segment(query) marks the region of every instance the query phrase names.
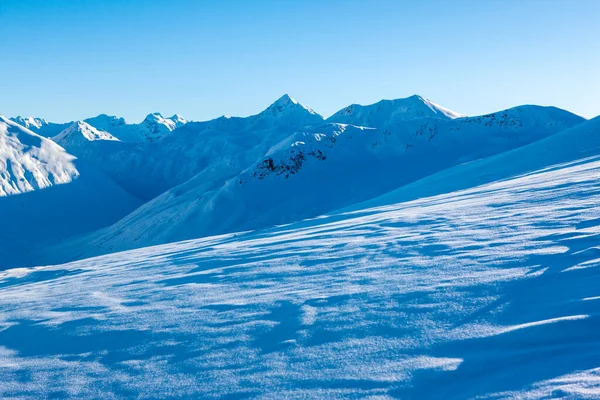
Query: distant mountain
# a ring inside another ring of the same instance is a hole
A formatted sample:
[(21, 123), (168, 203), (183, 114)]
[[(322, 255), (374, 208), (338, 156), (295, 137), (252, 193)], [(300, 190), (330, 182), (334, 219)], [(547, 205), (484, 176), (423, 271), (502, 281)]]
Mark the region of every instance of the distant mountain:
[(600, 154), (600, 116), (537, 141), (493, 156), (455, 166), (427, 176), (422, 179), (365, 202), (352, 205), (348, 210), (353, 210), (371, 207), (376, 207), (395, 202), (401, 202), (413, 200), (420, 197), (427, 197), (470, 188), (511, 177), (521, 175), (550, 166), (567, 163), (588, 158), (597, 158)]
[[(264, 156), (247, 168), (241, 163), (236, 164), (238, 172), (224, 158), (228, 149), (211, 145), (220, 155), (195, 177), (150, 201), (122, 220), (84, 240), (89, 246), (89, 255), (221, 233), (265, 227), (315, 216), (377, 196), (451, 166), (496, 154), (534, 142), (581, 123), (584, 119), (566, 111), (551, 107), (523, 106), (483, 116), (458, 118), (420, 117), (384, 124), (382, 129), (323, 122), (279, 135), (268, 150), (262, 150)], [(228, 142), (232, 139), (220, 133), (216, 136)]]
[(81, 121), (77, 121), (56, 136), (51, 139), (64, 148), (68, 150), (82, 146), (84, 143), (99, 140), (108, 140), (117, 141), (119, 140), (108, 132), (99, 130), (85, 122)]
[[(129, 194), (96, 168), (87, 166), (53, 141), (36, 134), (12, 121), (0, 116), (0, 219), (2, 226), (0, 233), (0, 267), (30, 265), (37, 262), (36, 254), (47, 246), (55, 244), (74, 235), (82, 235), (106, 226), (116, 221), (140, 206), (142, 202)], [(69, 148), (97, 133), (95, 129), (84, 123), (75, 123), (62, 134), (62, 139)]]
[(49, 187), (55, 185), (68, 183), (77, 177), (79, 173), (73, 162), (74, 158), (61, 147), (52, 141), (39, 135), (0, 115), (0, 196), (12, 195)]
[(9, 119), (30, 130), (35, 131), (40, 129), (44, 126), (49, 124), (47, 121), (41, 118), (37, 118), (29, 116), (30, 117), (24, 117), (18, 116)]
[(25, 117), (17, 116), (19, 117), (10, 118), (10, 120), (24, 127), (41, 136), (46, 137), (52, 137), (56, 135), (60, 132), (68, 127), (72, 123), (55, 123), (49, 122), (44, 119), (28, 116), (30, 117)]
[[(234, 176), (264, 156), (269, 149), (296, 131), (306, 126), (323, 123), (323, 117), (299, 103), (288, 95), (284, 95), (259, 114), (243, 118), (225, 116), (205, 122), (190, 122), (180, 126), (171, 134), (163, 136), (160, 140), (134, 145), (127, 143), (91, 143), (84, 149), (80, 149), (76, 155), (81, 159), (96, 166), (136, 197), (149, 200), (205, 171), (210, 170), (221, 178)], [(105, 126), (108, 132), (120, 132), (107, 126), (99, 124), (95, 126)], [(145, 121), (157, 121), (159, 116), (149, 117)]]
[[(350, 105), (327, 119), (285, 94), (258, 114), (247, 117), (223, 117), (203, 122), (188, 122), (177, 115), (167, 119), (157, 113), (149, 114), (141, 124), (127, 124), (124, 119), (103, 115), (70, 124), (53, 138), (77, 158), (77, 170), (82, 174), (79, 185), (70, 185), (71, 192), (54, 190), (50, 200), (38, 200), (32, 195), (25, 207), (29, 216), (37, 205), (41, 214), (55, 206), (38, 206), (42, 203), (60, 205), (60, 196), (68, 196), (73, 210), (85, 210), (78, 205), (94, 203), (94, 221), (78, 211), (50, 212), (60, 216), (63, 223), (61, 245), (42, 241), (52, 262), (200, 236), (265, 227), (312, 217), (369, 200), (451, 167), (498, 154), (536, 142), (583, 123), (583, 118), (553, 107), (523, 106), (476, 117), (464, 117), (419, 96), (381, 102), (368, 106)], [(46, 218), (49, 229), (58, 222)], [(24, 231), (13, 235), (19, 239)]]
[(140, 124), (127, 124), (123, 118), (102, 114), (93, 118), (89, 118), (83, 121), (100, 130), (108, 132), (115, 137), (122, 141), (143, 143), (155, 141), (160, 139), (167, 135), (177, 128), (189, 122), (177, 114), (169, 118), (165, 118), (159, 113), (150, 113)]
[(436, 104), (418, 95), (414, 95), (406, 98), (391, 100), (382, 100), (375, 104), (363, 106), (364, 105), (353, 104), (337, 112), (326, 120), (331, 122), (371, 127), (380, 127), (418, 118), (429, 118), (452, 119), (464, 116)]

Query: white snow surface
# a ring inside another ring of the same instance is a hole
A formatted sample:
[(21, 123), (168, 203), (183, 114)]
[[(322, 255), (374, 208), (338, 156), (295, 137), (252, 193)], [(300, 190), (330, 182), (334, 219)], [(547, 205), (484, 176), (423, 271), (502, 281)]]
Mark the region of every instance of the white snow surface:
[[(87, 259), (65, 265), (12, 269), (0, 273), (0, 396), (4, 398), (409, 398), (600, 398), (600, 302), (600, 252), (597, 247), (600, 230), (600, 159), (598, 155), (542, 168), (522, 175), (440, 195), (324, 217), (259, 231), (215, 236)], [(502, 160), (488, 165), (488, 172), (504, 167)], [(565, 139), (561, 151), (569, 151), (570, 142)]]
[(61, 147), (52, 141), (43, 137), (0, 115), (0, 197), (22, 193), (45, 188), (55, 185), (69, 183), (77, 177), (79, 173), (73, 162), (74, 158)]

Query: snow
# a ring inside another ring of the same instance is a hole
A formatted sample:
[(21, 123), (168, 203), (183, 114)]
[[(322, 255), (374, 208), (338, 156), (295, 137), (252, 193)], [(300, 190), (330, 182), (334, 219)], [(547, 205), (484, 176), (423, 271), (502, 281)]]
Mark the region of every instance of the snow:
[[(206, 175), (214, 173), (223, 179), (232, 176), (251, 165), (266, 154), (269, 148), (283, 140), (298, 129), (315, 124), (322, 124), (324, 118), (287, 96), (283, 96), (259, 114), (244, 118), (237, 117), (227, 118), (223, 117), (204, 122), (190, 122), (177, 128), (171, 133), (155, 141), (139, 143), (93, 143), (77, 153), (78, 158), (95, 165), (129, 192), (137, 197), (148, 201), (170, 189), (187, 181), (202, 173)], [(123, 136), (114, 133), (116, 129), (105, 129), (123, 141)], [(151, 120), (156, 117), (146, 117), (146, 122)]]
[(460, 114), (438, 105), (418, 95), (414, 95), (407, 98), (391, 100), (382, 100), (377, 103), (365, 106), (356, 104), (353, 104), (339, 111), (327, 119), (328, 122), (334, 122), (362, 126), (375, 127), (379, 127), (413, 119), (431, 117), (443, 119), (454, 119), (464, 116)]
[(169, 134), (177, 128), (185, 125), (188, 121), (176, 114), (172, 117), (168, 118), (164, 118), (160, 113), (151, 113), (139, 124), (127, 124), (123, 118), (102, 114), (96, 117), (86, 119), (85, 122), (94, 127), (100, 130), (108, 132), (115, 137), (122, 141), (139, 143), (152, 142), (160, 139)]
[(10, 120), (25, 128), (30, 130), (35, 133), (41, 136), (50, 138), (54, 136), (60, 132), (68, 127), (71, 123), (57, 123), (49, 122), (42, 118), (32, 117), (33, 116), (25, 117), (17, 116), (19, 117), (10, 118)]
[[(524, 174), (444, 194), (401, 202), (388, 201), (384, 206), (347, 212), (254, 232), (226, 234), (102, 256), (63, 265), (7, 270), (0, 274), (0, 397), (198, 398), (248, 397), (259, 398), (538, 398), (542, 397), (593, 398), (600, 396), (600, 339), (600, 312), (598, 277), (600, 265), (595, 247), (600, 233), (600, 217), (596, 206), (600, 200), (600, 157), (589, 149), (585, 157), (558, 165), (548, 164)], [(567, 140), (564, 134), (560, 149), (549, 144), (538, 147), (573, 155), (586, 144)], [(502, 160), (488, 163), (487, 173), (504, 167)]]
[(56, 136), (51, 139), (64, 148), (68, 150), (71, 148), (77, 148), (86, 142), (100, 140), (111, 140), (115, 141), (119, 140), (108, 132), (99, 130), (85, 122), (81, 121), (77, 121)]
[(285, 94), (259, 114), (197, 122), (151, 113), (138, 125), (105, 114), (63, 125), (34, 118), (0, 118), (0, 384), (0, 398), (542, 398), (600, 398), (600, 288), (598, 282), (600, 263), (600, 117), (587, 120), (555, 107), (521, 106), (482, 116), (464, 117), (417, 95), (367, 106), (350, 105), (327, 119)]
[[(283, 97), (261, 115), (271, 116), (274, 109), (281, 113), (280, 102), (300, 113), (296, 118), (300, 121), (309, 116), (312, 124), (296, 129), (256, 129), (256, 119), (263, 127), (264, 117), (213, 121), (208, 123), (190, 124), (176, 135), (159, 142), (160, 160), (153, 159), (153, 165), (140, 168), (144, 174), (164, 164), (164, 160), (176, 160), (179, 164), (166, 170), (182, 173), (191, 166), (198, 165), (199, 174), (161, 194), (115, 224), (71, 244), (64, 242), (57, 254), (68, 255), (70, 247), (89, 256), (117, 250), (123, 250), (222, 233), (267, 227), (313, 217), (375, 197), (454, 165), (482, 158), (531, 143), (581, 123), (583, 119), (565, 111), (550, 107), (524, 106), (484, 116), (453, 119), (419, 118), (388, 125), (378, 129), (324, 122)], [(140, 179), (130, 180), (156, 183), (158, 179)], [(182, 154), (182, 141), (190, 143)], [(177, 157), (167, 155), (174, 149), (178, 150)], [(192, 137), (205, 139), (192, 143)], [(151, 159), (140, 154), (136, 159)]]
[[(0, 221), (2, 221), (0, 233), (0, 265), (4, 268), (17, 265), (31, 265), (37, 258), (37, 253), (47, 246), (54, 245), (70, 237), (91, 232), (116, 222), (141, 205), (141, 201), (125, 191), (101, 172), (87, 165), (53, 141), (38, 135), (0, 115)], [(83, 140), (110, 139), (110, 135), (98, 131), (84, 123), (76, 123), (61, 134), (61, 142), (71, 149)]]
[(18, 116), (14, 118), (10, 118), (10, 120), (30, 130), (37, 130), (41, 129), (44, 125), (48, 125), (47, 121), (41, 118), (31, 117), (33, 116), (25, 117)]
[(45, 188), (55, 185), (68, 183), (75, 179), (79, 174), (73, 162), (74, 157), (52, 141), (40, 136), (29, 130), (0, 115), (0, 197), (22, 193)]
[(589, 157), (594, 157), (600, 153), (600, 116), (548, 137), (497, 155), (457, 166), (426, 177), (421, 180), (405, 186), (382, 196), (352, 207), (359, 209), (428, 196), (464, 189), (518, 175), (525, 175), (532, 171), (554, 165), (572, 162)]

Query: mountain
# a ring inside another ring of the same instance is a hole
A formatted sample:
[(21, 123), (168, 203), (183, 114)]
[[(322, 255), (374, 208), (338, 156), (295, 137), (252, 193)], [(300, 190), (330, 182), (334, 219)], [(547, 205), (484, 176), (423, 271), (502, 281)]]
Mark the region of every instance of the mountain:
[[(68, 244), (74, 248), (87, 248), (86, 254), (90, 255), (222, 233), (267, 227), (312, 217), (375, 197), (449, 167), (496, 154), (534, 142), (581, 123), (584, 119), (566, 111), (551, 107), (522, 106), (488, 115), (453, 119), (418, 118), (388, 125), (385, 129), (370, 128), (334, 123), (323, 123), (305, 126), (295, 132), (276, 135), (269, 148), (264, 145), (256, 152), (239, 151), (241, 156), (256, 160), (247, 168), (240, 161), (234, 164), (223, 155), (234, 153), (229, 149), (212, 143), (209, 148), (219, 152), (219, 158), (215, 158), (195, 177), (153, 199), (117, 223), (86, 238), (83, 243)], [(221, 133), (210, 138), (220, 138), (228, 145), (232, 138)], [(186, 139), (183, 131), (175, 138)], [(264, 134), (252, 141), (264, 139)]]
[(46, 121), (45, 119), (33, 117), (25, 117), (17, 116), (19, 117), (10, 118), (10, 120), (20, 125), (41, 136), (50, 138), (56, 135), (60, 132), (68, 127), (72, 123), (54, 123)]
[(89, 118), (84, 121), (97, 129), (108, 132), (115, 137), (122, 141), (142, 143), (156, 141), (167, 135), (177, 128), (185, 125), (188, 121), (177, 114), (169, 118), (165, 118), (159, 113), (151, 113), (139, 124), (127, 124), (123, 118), (102, 114), (93, 118)]
[[(0, 267), (5, 267), (36, 264), (37, 252), (50, 245), (55, 245), (72, 236), (86, 234), (112, 224), (141, 205), (141, 201), (127, 193), (114, 182), (95, 168), (91, 168), (51, 140), (38, 135), (12, 121), (0, 116), (0, 219), (2, 226), (0, 233)], [(83, 123), (75, 126), (87, 128)]]
[(30, 117), (24, 117), (18, 116), (9, 119), (16, 123), (32, 131), (40, 130), (43, 126), (48, 125), (47, 121), (41, 118), (37, 118), (29, 116)]
[(97, 129), (85, 122), (81, 121), (77, 121), (56, 136), (51, 139), (64, 148), (68, 150), (82, 146), (86, 142), (101, 140), (108, 140), (117, 141), (118, 139), (106, 131), (102, 131)]
[(339, 123), (370, 127), (381, 127), (402, 122), (408, 120), (423, 118), (455, 119), (464, 116), (434, 103), (418, 95), (414, 95), (406, 98), (391, 100), (382, 100), (377, 103), (365, 106), (356, 104), (353, 104), (337, 112), (327, 119), (327, 122)]
[(549, 166), (574, 163), (585, 163), (576, 160), (593, 159), (600, 155), (600, 117), (596, 117), (556, 134), (524, 146), (486, 158), (463, 164), (442, 171), (363, 203), (353, 205), (347, 210), (376, 207), (395, 202), (404, 202), (423, 197), (438, 195), (444, 193), (463, 190), (507, 178), (521, 175), (525, 177), (532, 171), (539, 170)]
[[(202, 238), (46, 267), (14, 269), (0, 273), (0, 343), (2, 354), (0, 398), (153, 398), (253, 398), (550, 399), (591, 399), (598, 398), (600, 365), (599, 211), (600, 197), (600, 143), (596, 121), (550, 137), (520, 154), (490, 162), (484, 173), (503, 174), (495, 168), (511, 170), (507, 163), (540, 160), (541, 169), (478, 187), (400, 203), (388, 202), (379, 208), (332, 215), (265, 230)], [(544, 163), (564, 159), (557, 154), (544, 160), (544, 151), (589, 157), (558, 166)]]
[(73, 162), (74, 158), (61, 147), (52, 141), (39, 135), (0, 115), (0, 196), (8, 196), (45, 188), (55, 185), (68, 183), (75, 179), (79, 173)]
[[(140, 143), (135, 145), (128, 143), (91, 143), (76, 154), (79, 158), (96, 166), (136, 197), (149, 200), (209, 169), (221, 177), (231, 177), (248, 167), (265, 155), (270, 148), (303, 127), (323, 123), (323, 117), (299, 103), (288, 95), (284, 95), (259, 114), (247, 117), (222, 117), (204, 122), (190, 122), (175, 129), (172, 134), (167, 135), (156, 141)], [(107, 127), (106, 131), (113, 133), (119, 130)], [(214, 165), (220, 165), (219, 171), (215, 169)], [(148, 116), (147, 121), (155, 119)]]
[[(109, 115), (103, 114), (77, 122), (83, 122), (100, 131), (107, 132), (119, 140), (127, 142), (142, 143), (155, 141), (167, 135), (177, 128), (185, 125), (188, 121), (176, 114), (169, 118), (165, 118), (159, 113), (150, 113), (140, 124), (128, 124), (123, 118)], [(76, 122), (60, 123), (52, 123), (40, 118), (19, 116), (10, 119), (14, 122), (44, 137), (55, 137), (60, 133), (74, 124)]]

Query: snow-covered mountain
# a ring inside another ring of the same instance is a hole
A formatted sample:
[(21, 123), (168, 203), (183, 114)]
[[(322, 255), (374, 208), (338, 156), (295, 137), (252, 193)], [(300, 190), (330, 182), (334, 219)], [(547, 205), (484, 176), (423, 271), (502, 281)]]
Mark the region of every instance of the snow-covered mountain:
[(111, 135), (122, 141), (138, 143), (142, 143), (155, 141), (167, 135), (177, 128), (186, 124), (188, 121), (179, 115), (176, 114), (168, 118), (164, 117), (159, 113), (150, 113), (140, 124), (127, 124), (124, 118), (103, 114), (81, 121), (77, 121), (65, 123), (53, 123), (41, 118), (31, 117), (19, 117), (9, 118), (14, 122), (42, 136), (50, 138), (56, 137), (57, 135), (77, 122), (82, 122), (86, 123), (100, 131), (108, 132)]
[(77, 177), (79, 173), (73, 162), (74, 158), (61, 147), (52, 141), (39, 135), (0, 115), (0, 196), (12, 195), (45, 188), (56, 185), (69, 183)]
[(421, 197), (432, 196), (472, 188), (513, 176), (525, 175), (532, 171), (541, 170), (545, 167), (571, 163), (575, 161), (600, 156), (600, 116), (540, 140), (499, 154), (453, 167), (428, 176), (418, 181), (401, 187), (391, 192), (365, 202), (353, 205), (349, 210), (382, 206), (386, 204), (409, 201)]
[(383, 129), (369, 128), (333, 123), (316, 124), (287, 136), (264, 152), (265, 156), (237, 173), (217, 162), (197, 176), (157, 197), (112, 226), (85, 239), (85, 245), (75, 244), (78, 248), (90, 246), (90, 255), (99, 253), (241, 230), (254, 229), (309, 218), (377, 196), (451, 166), (496, 154), (534, 142), (581, 123), (584, 119), (568, 112), (552, 107), (524, 106), (487, 115), (454, 119), (418, 118), (388, 125)]
[(127, 124), (123, 118), (102, 114), (96, 117), (86, 119), (83, 121), (100, 130), (108, 132), (115, 137), (122, 141), (143, 143), (156, 141), (167, 135), (177, 128), (189, 122), (177, 114), (169, 118), (165, 118), (159, 113), (150, 113), (140, 124)]
[(77, 121), (56, 136), (51, 139), (64, 148), (68, 150), (82, 146), (84, 143), (99, 140), (111, 140), (115, 141), (119, 140), (108, 132), (99, 130), (85, 122), (81, 121)]
[(127, 193), (115, 183), (95, 168), (90, 168), (76, 160), (74, 156), (51, 140), (38, 135), (0, 115), (0, 218), (2, 228), (0, 232), (0, 265), (4, 268), (11, 266), (28, 265), (38, 262), (34, 255), (44, 247), (56, 244), (69, 237), (85, 234), (104, 227), (120, 219), (141, 205), (140, 201)]
[(108, 129), (78, 121), (53, 138), (68, 149), (0, 116), (0, 222), (0, 267), (21, 267), (0, 272), (0, 398), (224, 398), (256, 397), (273, 398), (598, 398), (600, 394), (600, 291), (599, 287), (600, 117), (589, 121), (554, 107), (522, 106), (482, 116), (464, 118), (417, 96), (343, 111), (327, 120), (286, 95), (255, 116), (183, 124), (155, 115), (146, 119), (157, 128), (155, 141), (116, 117), (98, 116)]
[(406, 98), (391, 100), (382, 100), (375, 104), (363, 106), (364, 105), (353, 104), (337, 112), (326, 120), (331, 122), (370, 127), (381, 127), (393, 124), (401, 123), (403, 121), (421, 118), (429, 118), (452, 119), (464, 116), (434, 103), (429, 100), (417, 95)]
[(26, 117), (18, 116), (16, 117), (10, 118), (10, 120), (30, 130), (35, 131), (40, 129), (44, 126), (49, 124), (47, 121), (41, 118), (31, 117), (32, 116)]
[(60, 132), (68, 127), (72, 123), (57, 123), (49, 122), (44, 119), (35, 117), (24, 117), (18, 116), (16, 117), (10, 118), (10, 120), (24, 127), (41, 136), (50, 138), (56, 135)]
[[(316, 124), (322, 124), (324, 118), (286, 95), (276, 101), (261, 113), (247, 117), (222, 117), (204, 122), (189, 122), (157, 141), (133, 146), (127, 143), (93, 143), (77, 153), (79, 158), (96, 166), (131, 193), (140, 198), (149, 200), (205, 171), (210, 170), (222, 179), (233, 176), (251, 165), (266, 154), (269, 149), (299, 129)], [(116, 132), (107, 127), (106, 132)]]
[[(419, 96), (381, 102), (374, 105), (348, 107), (326, 119), (285, 94), (261, 113), (247, 117), (222, 117), (209, 121), (188, 123), (177, 116), (167, 119), (152, 113), (140, 124), (126, 124), (123, 119), (104, 115), (73, 124), (53, 139), (65, 146), (90, 171), (94, 170), (120, 187), (115, 193), (122, 197), (122, 191), (135, 200), (125, 204), (146, 203), (128, 215), (121, 214), (130, 207), (122, 208), (108, 217), (100, 230), (73, 229), (77, 234), (44, 252), (52, 262), (219, 233), (260, 228), (309, 218), (371, 199), (453, 166), (494, 155), (529, 144), (580, 124), (585, 119), (553, 107), (524, 106), (476, 117), (464, 117)], [(150, 126), (163, 126), (158, 140), (134, 139), (142, 131), (147, 133)], [(338, 118), (353, 124), (332, 121)]]

